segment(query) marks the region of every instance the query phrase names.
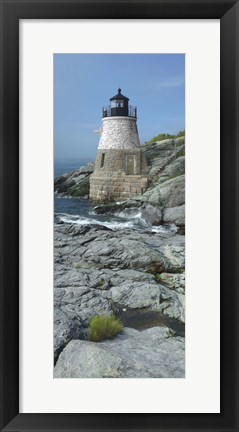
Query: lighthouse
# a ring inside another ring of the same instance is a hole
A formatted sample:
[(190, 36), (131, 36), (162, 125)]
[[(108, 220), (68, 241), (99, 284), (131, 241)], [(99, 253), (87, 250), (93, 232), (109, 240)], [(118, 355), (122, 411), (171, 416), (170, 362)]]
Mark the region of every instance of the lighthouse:
[(102, 108), (102, 124), (94, 171), (90, 179), (90, 193), (89, 197), (92, 202), (98, 202), (121, 201), (133, 196), (143, 194), (146, 190), (148, 181), (147, 180), (148, 168), (145, 157), (140, 145), (137, 126), (137, 108), (129, 105), (129, 98), (123, 95), (119, 87), (117, 94), (110, 98), (110, 105)]

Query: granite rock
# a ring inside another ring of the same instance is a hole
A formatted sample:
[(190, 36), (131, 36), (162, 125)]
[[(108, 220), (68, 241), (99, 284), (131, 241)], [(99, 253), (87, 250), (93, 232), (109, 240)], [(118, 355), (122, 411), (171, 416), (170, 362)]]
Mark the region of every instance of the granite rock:
[(77, 340), (72, 340), (61, 353), (54, 369), (54, 377), (57, 378), (157, 378), (184, 378), (185, 372), (184, 338), (179, 337), (171, 337), (168, 327), (156, 327), (142, 331), (126, 328), (114, 339), (97, 343)]

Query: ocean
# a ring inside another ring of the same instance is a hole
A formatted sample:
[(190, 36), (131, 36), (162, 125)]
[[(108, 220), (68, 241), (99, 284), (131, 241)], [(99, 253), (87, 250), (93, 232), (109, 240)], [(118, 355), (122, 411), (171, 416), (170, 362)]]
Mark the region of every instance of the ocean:
[(86, 163), (94, 162), (94, 158), (82, 158), (76, 159), (69, 158), (71, 159), (56, 159), (54, 163), (54, 178), (58, 177), (66, 173), (68, 173), (77, 169), (84, 165), (88, 164)]
[[(175, 225), (167, 225), (152, 226), (143, 219), (141, 213), (140, 209), (136, 208), (131, 209), (127, 209), (117, 212), (113, 215), (100, 215), (96, 213), (94, 209), (96, 205), (91, 203), (85, 199), (69, 197), (63, 197), (55, 193), (54, 198), (54, 213), (65, 223), (81, 225), (85, 225), (94, 224), (104, 226), (113, 230), (131, 229), (136, 230), (147, 231), (155, 233), (177, 232), (177, 229)], [(54, 170), (54, 176), (55, 178), (69, 172), (73, 171), (90, 162), (92, 162), (92, 159), (85, 159), (73, 160), (72, 159), (66, 160), (55, 161)]]

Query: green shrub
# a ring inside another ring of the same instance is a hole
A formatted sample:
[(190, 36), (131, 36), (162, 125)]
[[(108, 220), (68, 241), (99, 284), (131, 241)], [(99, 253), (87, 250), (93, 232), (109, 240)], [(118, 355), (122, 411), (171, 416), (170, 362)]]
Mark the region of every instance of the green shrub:
[(148, 141), (144, 143), (146, 144), (150, 144), (154, 142), (163, 140), (177, 138), (185, 136), (185, 131), (180, 131), (179, 133), (174, 135), (166, 133), (163, 133), (159, 134)]
[(96, 316), (91, 319), (89, 325), (90, 334), (89, 337), (91, 341), (98, 342), (107, 339), (111, 339), (113, 338), (119, 333), (123, 330), (123, 324), (117, 319), (116, 319), (114, 315), (109, 315), (111, 316)]

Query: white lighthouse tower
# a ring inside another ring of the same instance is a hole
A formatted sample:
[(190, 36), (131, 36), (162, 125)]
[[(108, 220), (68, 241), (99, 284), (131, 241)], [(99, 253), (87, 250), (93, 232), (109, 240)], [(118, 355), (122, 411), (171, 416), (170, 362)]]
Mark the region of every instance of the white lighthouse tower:
[(90, 200), (96, 202), (102, 202), (124, 200), (134, 195), (142, 194), (147, 189), (147, 177), (148, 169), (145, 157), (140, 145), (137, 127), (137, 108), (128, 105), (129, 99), (121, 93), (120, 87), (117, 94), (111, 98), (109, 107), (103, 107), (102, 112), (102, 123), (101, 134), (96, 159), (94, 172), (91, 176), (90, 183)]

